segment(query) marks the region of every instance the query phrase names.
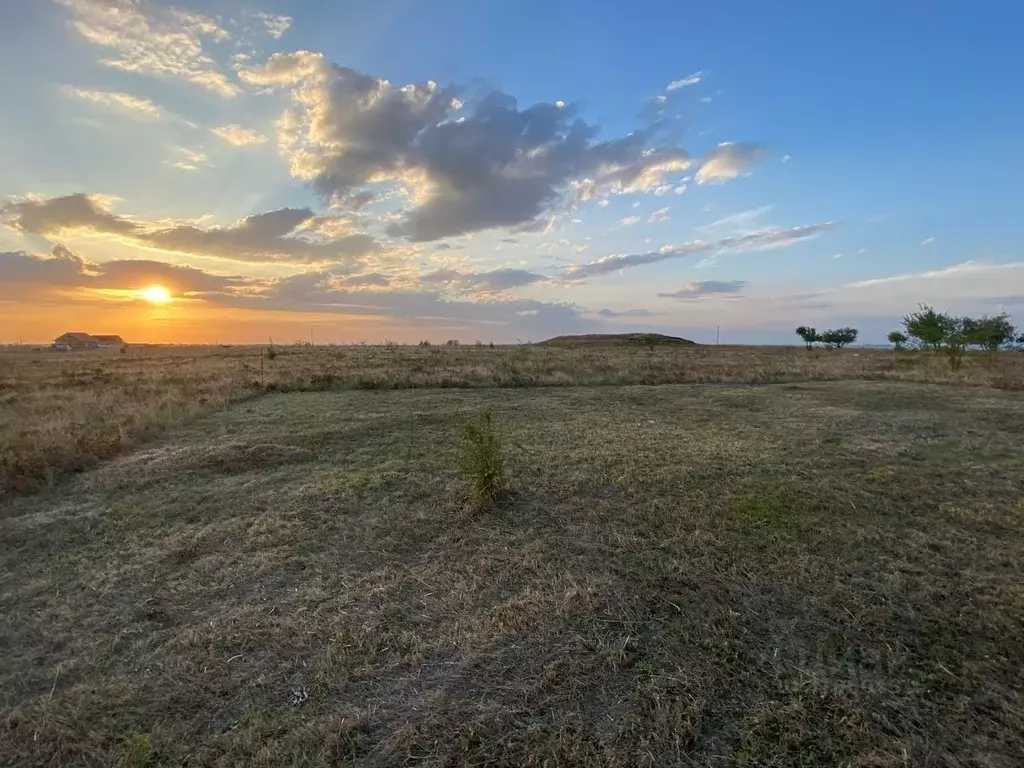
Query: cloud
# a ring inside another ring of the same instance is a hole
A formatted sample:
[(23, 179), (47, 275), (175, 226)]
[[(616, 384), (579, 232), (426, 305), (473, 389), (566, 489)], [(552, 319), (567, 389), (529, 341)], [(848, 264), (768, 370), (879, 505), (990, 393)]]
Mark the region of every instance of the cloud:
[(631, 216), (620, 219), (619, 225), (623, 227), (629, 227), (634, 225), (640, 222), (640, 216)]
[(230, 124), (209, 129), (213, 134), (230, 144), (235, 146), (256, 145), (266, 143), (267, 137), (253, 130), (245, 128), (237, 124)]
[(60, 234), (67, 231), (80, 230), (111, 234), (128, 234), (134, 232), (138, 225), (105, 209), (101, 197), (82, 194), (74, 194), (46, 200), (33, 198), (5, 202), (0, 208), (0, 217), (4, 218), (11, 229), (22, 233), (43, 235)]
[(449, 289), (459, 292), (501, 292), (549, 279), (543, 275), (525, 270), (512, 268), (502, 268), (480, 273), (467, 273), (452, 269), (444, 269), (423, 275), (420, 279), (421, 283), (429, 285), (442, 285)]
[[(23, 251), (7, 252), (0, 252), (0, 285), (14, 289), (14, 295), (18, 295), (23, 289), (21, 284), (44, 284), (54, 286), (68, 286), (77, 284), (80, 280), (85, 268), (84, 260), (62, 245), (54, 246), (51, 256), (45, 257), (33, 255)], [(5, 294), (0, 287), (0, 296)]]
[(845, 288), (861, 289), (886, 284), (951, 277), (964, 277), (973, 274), (1004, 270), (1011, 270), (1024, 267), (1024, 262), (1005, 262), (1001, 263), (969, 261), (935, 270), (876, 278), (859, 281), (847, 284)]
[[(364, 256), (380, 250), (372, 236), (361, 233), (348, 233), (333, 237), (321, 234), (330, 230), (329, 217), (315, 215), (311, 210), (287, 208), (249, 216), (230, 226), (203, 228), (189, 222), (168, 224), (141, 222), (110, 212), (99, 197), (74, 194), (65, 197), (12, 201), (0, 206), (0, 217), (15, 231), (46, 236), (58, 236), (74, 232), (112, 235), (135, 246), (170, 252), (220, 258), (241, 262), (302, 263), (343, 263), (350, 266), (358, 265)], [(313, 236), (298, 236), (301, 231)]]
[(739, 177), (749, 175), (754, 167), (766, 157), (768, 151), (760, 145), (748, 142), (726, 142), (718, 145), (704, 160), (694, 179), (700, 184), (710, 184), (723, 183)]
[(235, 97), (240, 91), (238, 85), (230, 81), (215, 61), (203, 48), (203, 39), (219, 42), (227, 40), (230, 35), (212, 17), (171, 6), (159, 5), (148, 0), (55, 0), (70, 9), (73, 28), (88, 41), (111, 51), (111, 56), (100, 61), (104, 65), (125, 71), (146, 75), (177, 78), (200, 86), (223, 97)]
[(67, 95), (85, 101), (127, 113), (134, 118), (143, 121), (152, 121), (160, 119), (164, 116), (163, 110), (151, 100), (130, 95), (126, 93), (109, 91), (80, 89), (72, 86), (65, 86), (60, 90)]
[(665, 293), (658, 293), (657, 296), (664, 298), (670, 298), (686, 300), (692, 300), (711, 295), (720, 294), (737, 294), (743, 289), (745, 281), (712, 281), (691, 281), (677, 291)]
[[(117, 290), (133, 292), (153, 283), (165, 286), (176, 296), (214, 305), (262, 311), (349, 315), (414, 321), (418, 327), (449, 326), (454, 323), (473, 323), (475, 333), (484, 327), (509, 340), (557, 333), (595, 331), (601, 326), (587, 317), (587, 310), (570, 304), (544, 302), (528, 299), (506, 299), (485, 291), (471, 300), (453, 299), (445, 295), (447, 285), (415, 290), (394, 288), (393, 280), (380, 273), (349, 275), (327, 270), (303, 272), (279, 278), (258, 278), (216, 274), (196, 268), (148, 260), (118, 260), (92, 264), (59, 244), (49, 257), (20, 252), (0, 253), (0, 296), (23, 297), (30, 294), (41, 301), (49, 295), (63, 301), (109, 301), (111, 297), (90, 291)], [(507, 278), (497, 271), (477, 275), (459, 274), (459, 278), (494, 286)]]
[(744, 235), (721, 239), (717, 241), (695, 240), (676, 246), (664, 246), (657, 251), (635, 254), (625, 254), (606, 256), (588, 263), (569, 267), (564, 272), (565, 279), (574, 280), (617, 272), (622, 269), (705, 253), (738, 252), (782, 247), (818, 236), (822, 233), (838, 226), (838, 222), (823, 223), (782, 229), (767, 229)]
[(769, 204), (761, 207), (750, 209), (727, 215), (697, 228), (702, 231), (718, 229), (734, 229), (744, 233), (763, 216), (773, 210), (774, 206)]
[(33, 285), (42, 288), (76, 288), (138, 290), (155, 283), (163, 286), (176, 296), (200, 294), (210, 292), (222, 292), (247, 283), (248, 279), (236, 276), (221, 276), (192, 267), (151, 260), (113, 260), (100, 263), (91, 263), (59, 243), (48, 257), (21, 252), (0, 253), (0, 284)]
[(384, 274), (375, 272), (345, 277), (344, 282), (345, 286), (354, 287), (388, 287), (391, 283), (391, 278)]
[(928, 236), (930, 237), (927, 237), (922, 241), (922, 245), (926, 246), (931, 244), (935, 242), (935, 237), (931, 236)]
[(632, 309), (621, 311), (616, 311), (606, 308), (601, 310), (597, 313), (600, 317), (607, 318), (637, 317), (644, 318), (654, 316), (654, 313), (645, 309)]
[(206, 154), (200, 151), (192, 150), (185, 148), (176, 148), (176, 151), (182, 156), (176, 161), (168, 161), (170, 165), (180, 170), (189, 171), (196, 171), (208, 165)]
[(702, 78), (702, 72), (699, 71), (686, 77), (670, 82), (665, 89), (668, 93), (689, 86), (694, 85), (700, 82)]
[(567, 195), (578, 203), (596, 199), (604, 193), (652, 191), (692, 165), (684, 148), (658, 141), (659, 130), (653, 125), (621, 137), (597, 141), (598, 128), (581, 120), (574, 105), (557, 102), (521, 107), (513, 96), (494, 89), (470, 101), (465, 87), (428, 81), (404, 86), (328, 62), (322, 54), (303, 51), (274, 54), (264, 65), (241, 70), (240, 77), (245, 83), (272, 88), (290, 87), (293, 105), (277, 123), (279, 150), (289, 159), (292, 174), (310, 181), (323, 198), (343, 206), (370, 185), (397, 189), (409, 204), (388, 227), (388, 233), (417, 243), (494, 228), (534, 231), (545, 226)]
[(262, 22), (266, 28), (268, 34), (274, 39), (278, 39), (290, 28), (293, 21), (292, 17), (287, 16), (270, 14), (262, 12), (255, 13), (255, 18)]
[(670, 217), (669, 215), (670, 211), (669, 207), (664, 207), (657, 210), (652, 213), (647, 220), (647, 223), (656, 223), (668, 221)]

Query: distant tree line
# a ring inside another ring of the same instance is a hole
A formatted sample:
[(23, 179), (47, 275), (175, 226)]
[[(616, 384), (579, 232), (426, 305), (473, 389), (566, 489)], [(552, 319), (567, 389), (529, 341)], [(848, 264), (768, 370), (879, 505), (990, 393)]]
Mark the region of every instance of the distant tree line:
[(820, 343), (829, 348), (841, 348), (856, 341), (858, 333), (857, 329), (851, 328), (830, 329), (820, 333), (812, 327), (801, 326), (796, 329), (796, 333), (804, 340), (807, 349), (812, 349), (815, 343)]
[[(959, 368), (967, 351), (973, 348), (994, 354), (1000, 350), (1024, 346), (1024, 334), (1020, 334), (1006, 313), (991, 317), (974, 318), (938, 312), (928, 305), (920, 304), (917, 311), (906, 315), (902, 318), (903, 331), (895, 330), (888, 334), (888, 341), (898, 350), (913, 348), (943, 352), (948, 356), (951, 366), (954, 370)], [(853, 328), (831, 329), (820, 333), (812, 327), (800, 326), (795, 330), (810, 350), (817, 342), (831, 348), (840, 348), (855, 341), (859, 332)]]
[(966, 352), (973, 348), (994, 354), (1002, 349), (1024, 346), (1024, 334), (1019, 334), (1006, 312), (993, 317), (972, 318), (937, 312), (930, 306), (921, 303), (916, 311), (903, 317), (904, 332), (892, 331), (887, 338), (898, 350), (910, 345), (918, 348), (944, 352), (948, 356), (951, 366), (954, 370), (959, 368)]

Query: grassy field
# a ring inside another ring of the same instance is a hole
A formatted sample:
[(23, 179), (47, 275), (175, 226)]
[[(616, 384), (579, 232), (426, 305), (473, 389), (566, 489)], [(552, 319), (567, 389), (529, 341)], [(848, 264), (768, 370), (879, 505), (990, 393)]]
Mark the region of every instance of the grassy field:
[[(894, 366), (892, 354), (756, 353), (744, 376), (729, 372), (730, 351), (689, 357), (571, 358), (557, 366), (536, 350), (415, 352), (397, 372), (386, 349), (349, 352), (298, 375), (299, 357), (277, 356), (270, 380), (282, 385), (336, 366), (344, 384), (505, 383), (496, 359), (536, 381), (566, 377), (617, 385), (616, 377), (759, 383), (776, 379), (876, 379), (794, 383), (274, 393), (205, 412), (157, 440), (39, 493), (14, 496), (0, 506), (0, 763), (15, 765), (409, 766), (1018, 766), (1024, 763), (1024, 588), (1019, 575), (1024, 547), (1024, 400), (1015, 392), (889, 381), (928, 374)], [(488, 407), (505, 442), (511, 495), (490, 512), (472, 512), (454, 468), (457, 425)], [(169, 363), (162, 373), (199, 392), (204, 369), (233, 382), (238, 359)], [(128, 355), (97, 366), (120, 381), (135, 364)], [(235, 399), (239, 390), (210, 384), (209, 403)], [(962, 374), (982, 383), (999, 374), (980, 367)]]
[(138, 347), (73, 353), (35, 352), (0, 352), (0, 499), (14, 491), (46, 487), (62, 476), (79, 471), (159, 435), (166, 427), (210, 409), (275, 391), (308, 391), (442, 387), (513, 387), (690, 383), (769, 383), (824, 380), (868, 380), (934, 382), (1014, 389), (1024, 388), (1024, 354), (971, 355), (962, 371), (951, 372), (945, 360), (926, 353), (899, 353), (883, 350), (807, 351), (795, 348), (586, 345), (575, 349), (552, 346), (497, 347), (467, 346), (450, 347), (279, 347), (272, 356), (257, 347)]

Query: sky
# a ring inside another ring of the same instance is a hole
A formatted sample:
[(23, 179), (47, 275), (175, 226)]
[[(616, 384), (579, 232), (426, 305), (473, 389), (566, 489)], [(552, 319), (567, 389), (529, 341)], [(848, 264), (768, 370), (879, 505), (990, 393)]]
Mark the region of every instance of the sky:
[(129, 341), (191, 343), (491, 341), (536, 341), (559, 334), (651, 331), (722, 343), (796, 343), (795, 326), (857, 327), (863, 343), (880, 343), (919, 302), (964, 315), (1008, 313), (1024, 325), (1024, 100), (1022, 94), (1024, 5), (1007, 2), (699, 2), (580, 0), (377, 0), (370, 2), (187, 0), (173, 4), (141, 0), (0, 0), (0, 341), (45, 342), (67, 331), (119, 334)]

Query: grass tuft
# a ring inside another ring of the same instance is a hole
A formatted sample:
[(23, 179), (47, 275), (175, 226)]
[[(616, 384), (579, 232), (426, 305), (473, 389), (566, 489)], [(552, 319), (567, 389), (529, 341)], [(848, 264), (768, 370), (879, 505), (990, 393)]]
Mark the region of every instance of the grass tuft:
[(474, 504), (479, 508), (484, 508), (498, 501), (505, 494), (507, 487), (501, 441), (495, 430), (491, 410), (485, 410), (479, 417), (464, 424), (460, 430), (459, 469), (469, 484)]

